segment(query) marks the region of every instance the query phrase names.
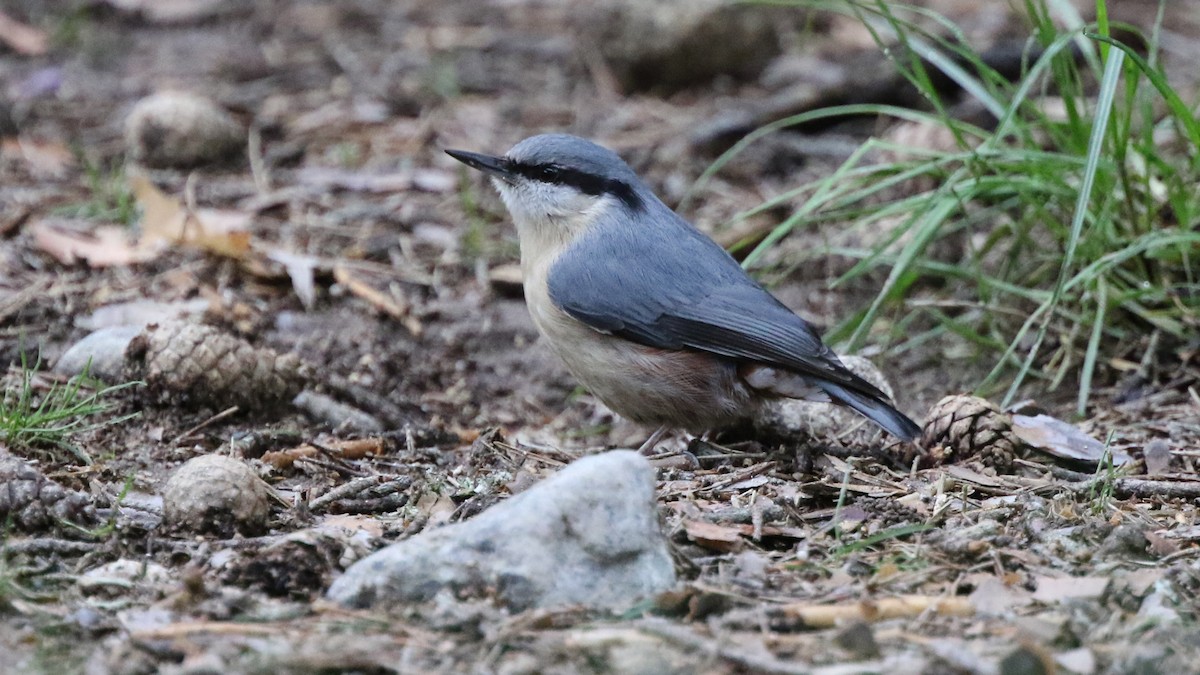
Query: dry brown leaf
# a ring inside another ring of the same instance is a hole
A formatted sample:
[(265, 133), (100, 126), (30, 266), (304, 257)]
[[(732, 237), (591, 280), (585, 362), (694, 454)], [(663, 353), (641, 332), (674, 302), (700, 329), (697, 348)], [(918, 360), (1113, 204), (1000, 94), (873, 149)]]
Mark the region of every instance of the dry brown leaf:
[(184, 228), (184, 242), (213, 253), (227, 257), (240, 259), (246, 257), (251, 251), (252, 236), (249, 230), (252, 220), (251, 215), (237, 211), (209, 209), (201, 209), (190, 213)]
[(1145, 536), (1151, 553), (1157, 557), (1162, 557), (1173, 554), (1179, 551), (1182, 547), (1179, 541), (1164, 536), (1161, 533), (1153, 531), (1146, 531)]
[(72, 265), (82, 260), (92, 267), (102, 267), (126, 265), (149, 260), (156, 256), (154, 252), (138, 248), (131, 243), (126, 228), (113, 225), (102, 225), (88, 231), (73, 227), (70, 221), (58, 220), (43, 220), (34, 224), (31, 228), (37, 246), (63, 264)]
[(725, 552), (735, 551), (742, 546), (742, 534), (740, 529), (703, 521), (691, 520), (685, 520), (683, 524), (688, 537), (697, 544), (705, 548)]
[(7, 45), (15, 52), (22, 55), (33, 56), (45, 54), (48, 48), (48, 37), (45, 32), (14, 19), (0, 10), (0, 41)]
[(416, 501), (416, 509), (428, 517), (427, 527), (447, 523), (458, 507), (450, 496), (432, 492), (426, 492)]
[(189, 246), (227, 257), (242, 259), (250, 255), (252, 239), (249, 229), (253, 219), (250, 214), (237, 211), (210, 209), (190, 209), (180, 200), (163, 193), (146, 176), (134, 175), (129, 180), (131, 190), (143, 211), (141, 224), (142, 234), (140, 245), (145, 248), (153, 248), (164, 244)]
[[(1084, 433), (1078, 427), (1044, 414), (1034, 416), (1012, 415), (1012, 431), (1024, 443), (1056, 457), (1078, 461), (1099, 462), (1105, 453), (1105, 445)], [(1128, 454), (1118, 449), (1110, 449), (1113, 465), (1121, 466), (1133, 460)]]

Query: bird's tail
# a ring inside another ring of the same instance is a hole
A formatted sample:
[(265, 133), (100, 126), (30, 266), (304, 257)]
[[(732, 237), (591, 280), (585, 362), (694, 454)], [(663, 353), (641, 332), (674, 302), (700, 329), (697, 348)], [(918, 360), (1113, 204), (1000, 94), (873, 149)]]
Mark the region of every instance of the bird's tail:
[(817, 386), (829, 395), (834, 401), (845, 405), (857, 411), (896, 437), (908, 442), (914, 441), (921, 433), (921, 428), (909, 418), (883, 399), (850, 389), (829, 381), (818, 381)]

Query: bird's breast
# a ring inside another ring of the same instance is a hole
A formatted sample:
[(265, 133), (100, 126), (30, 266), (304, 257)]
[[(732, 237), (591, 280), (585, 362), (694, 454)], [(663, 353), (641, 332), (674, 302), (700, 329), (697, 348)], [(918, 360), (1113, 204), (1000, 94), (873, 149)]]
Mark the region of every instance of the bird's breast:
[(665, 424), (698, 432), (727, 424), (750, 413), (757, 400), (741, 379), (734, 364), (709, 354), (694, 351), (657, 349), (594, 330), (558, 308), (550, 297), (547, 281), (549, 262), (533, 260), (523, 263), (526, 302), (536, 328), (572, 374), (595, 396), (617, 413), (636, 422), (649, 425)]

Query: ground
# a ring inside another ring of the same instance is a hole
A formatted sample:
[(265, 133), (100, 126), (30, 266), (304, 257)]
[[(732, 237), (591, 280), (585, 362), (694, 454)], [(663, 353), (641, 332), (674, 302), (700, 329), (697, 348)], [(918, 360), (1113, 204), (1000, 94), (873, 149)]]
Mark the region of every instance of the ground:
[[(16, 453), (32, 464), (0, 464), (0, 476), (81, 495), (63, 516), (92, 518), (86, 533), (51, 517), (21, 522), (13, 506), (0, 548), (0, 672), (971, 672), (1193, 672), (1200, 652), (1195, 597), (1200, 585), (1197, 458), (1200, 454), (1200, 404), (1194, 346), (1177, 370), (1131, 381), (1114, 366), (1079, 429), (1138, 460), (1121, 470), (993, 445), (974, 427), (956, 456), (937, 466), (876, 435), (855, 449), (802, 438), (769, 439), (744, 430), (709, 443), (674, 438), (658, 456), (659, 506), (681, 580), (678, 588), (619, 617), (572, 608), (511, 613), (487, 599), (457, 599), (387, 612), (341, 609), (321, 599), (335, 575), (372, 549), (471, 516), (586, 453), (639, 443), (648, 432), (616, 419), (575, 384), (536, 336), (515, 278), (516, 236), (490, 186), (441, 152), (448, 147), (499, 154), (528, 134), (564, 129), (613, 147), (673, 206), (726, 244), (745, 232), (724, 225), (736, 214), (836, 166), (884, 123), (861, 119), (805, 129), (758, 145), (689, 196), (690, 188), (748, 113), (800, 87), (825, 104), (892, 95), (855, 79), (887, 68), (875, 44), (854, 19), (783, 9), (773, 26), (787, 36), (764, 72), (725, 74), (642, 89), (641, 72), (611, 54), (588, 40), (634, 30), (616, 18), (559, 2), (148, 2), (47, 3), (23, 0), (1, 11), (33, 28), (32, 37), (0, 21), (0, 357), (7, 366), (6, 401), (24, 386), (45, 397), (62, 378), (44, 369), (27, 381), (28, 366), (54, 363), (94, 328), (190, 316), (247, 350), (234, 361), (189, 352), (180, 356), (256, 392), (234, 402), (143, 371), (123, 374), (148, 384), (105, 394), (111, 404), (60, 445), (0, 441), (0, 459)], [(210, 452), (246, 459), (274, 489), (263, 531), (197, 533), (160, 524), (167, 479), (187, 460)], [(189, 170), (136, 167), (125, 122), (139, 100), (168, 89), (194, 92), (217, 102), (242, 133), (233, 156)], [(923, 421), (942, 397), (974, 389), (995, 358), (946, 337), (894, 352), (895, 337), (880, 329), (870, 353), (908, 414)], [(789, 254), (829, 239), (829, 225), (785, 239), (762, 272), (780, 298), (818, 326), (831, 327), (869, 298), (887, 271), (835, 287), (829, 282), (849, 265), (833, 259), (818, 269), (788, 267)], [(69, 254), (54, 234), (131, 221), (145, 233), (201, 209), (200, 223), (234, 222), (209, 239), (182, 232), (183, 244), (138, 249), (131, 234)], [(984, 46), (1023, 36), (1011, 8), (933, 2)], [(308, 404), (259, 400), (260, 379), (237, 380), (264, 362), (287, 371), (277, 355), (295, 355)], [(1074, 391), (1029, 389), (1025, 411), (1069, 419)], [(1185, 55), (1200, 29), (1181, 9), (1163, 42)], [(335, 487), (374, 475), (392, 489), (325, 498)], [(148, 205), (160, 196), (169, 213), (157, 222)], [(128, 190), (137, 175), (162, 191)], [(985, 427), (1004, 413), (975, 409)]]

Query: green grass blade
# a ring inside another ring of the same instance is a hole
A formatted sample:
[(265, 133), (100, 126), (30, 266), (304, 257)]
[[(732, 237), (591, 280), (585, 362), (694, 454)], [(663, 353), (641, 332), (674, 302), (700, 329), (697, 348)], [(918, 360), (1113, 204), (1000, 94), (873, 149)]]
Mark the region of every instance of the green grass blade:
[(1022, 382), (1033, 365), (1047, 332), (1050, 317), (1061, 298), (1070, 274), (1091, 199), (1112, 107), (1125, 55), (1124, 51), (1111, 51), (1105, 66), (1104, 75), (1098, 95), (1092, 130), (1088, 145), (1083, 177), (1065, 250), (1065, 258), (1062, 263), (1054, 290), (1050, 299), (1046, 318), (1041, 325), (1026, 358), (1004, 398), (1003, 405), (1008, 405), (1016, 395)]

